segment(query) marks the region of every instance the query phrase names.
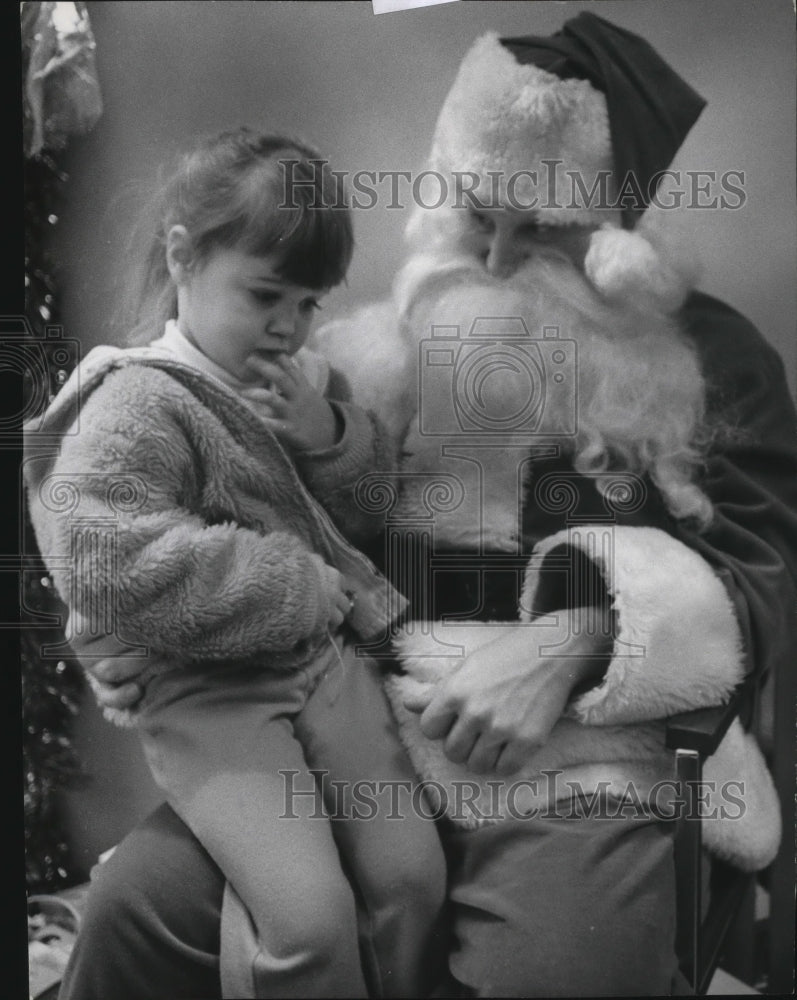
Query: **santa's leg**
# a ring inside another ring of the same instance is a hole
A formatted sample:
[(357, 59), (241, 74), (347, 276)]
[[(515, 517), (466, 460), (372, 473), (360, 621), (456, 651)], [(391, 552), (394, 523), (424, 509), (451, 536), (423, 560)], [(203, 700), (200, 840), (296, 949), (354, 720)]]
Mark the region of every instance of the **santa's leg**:
[(475, 830), (456, 830), (448, 839), (452, 872), (451, 897), (454, 909), (455, 946), (450, 961), (451, 975), (463, 988), (460, 995), (488, 997), (533, 996), (669, 995), (677, 967), (674, 949), (675, 923), (675, 894), (671, 825), (649, 819), (592, 817), (574, 819), (557, 818), (513, 819)]
[(111, 859), (101, 866), (91, 886), (79, 933), (60, 991), (60, 1000), (166, 1000), (219, 1000), (221, 993), (219, 966), (219, 924), (225, 877), (185, 824), (165, 803), (148, 817), (119, 844)]

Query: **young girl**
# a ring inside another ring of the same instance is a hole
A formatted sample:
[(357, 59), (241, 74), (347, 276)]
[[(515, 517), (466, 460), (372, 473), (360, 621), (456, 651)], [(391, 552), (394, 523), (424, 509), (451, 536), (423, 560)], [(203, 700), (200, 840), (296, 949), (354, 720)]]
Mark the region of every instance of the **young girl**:
[[(61, 435), (60, 455), (37, 458), (32, 435), (27, 470), (31, 512), (41, 551), (49, 556), (56, 587), (89, 632), (104, 615), (121, 639), (146, 644), (160, 659), (135, 720), (155, 779), (224, 874), (257, 930), (258, 949), (244, 954), (233, 928), (222, 931), (222, 982), (227, 996), (419, 996), (428, 989), (426, 953), (445, 895), (444, 861), (434, 826), (407, 807), (398, 823), (385, 797), (364, 823), (352, 817), (356, 782), (415, 782), (414, 774), (399, 745), (373, 661), (355, 656), (351, 639), (380, 636), (404, 603), (363, 555), (340, 535), (365, 538), (370, 520), (354, 503), (353, 487), (364, 472), (386, 467), (390, 454), (373, 417), (326, 394), (331, 381), (327, 367), (303, 347), (320, 294), (342, 281), (353, 250), (350, 217), (339, 205), (328, 167), (303, 143), (241, 129), (214, 137), (185, 157), (160, 198), (160, 222), (147, 257), (144, 305), (168, 321), (148, 347), (94, 349), (51, 405), (39, 432)], [(355, 893), (360, 907), (362, 943), (358, 944)]]

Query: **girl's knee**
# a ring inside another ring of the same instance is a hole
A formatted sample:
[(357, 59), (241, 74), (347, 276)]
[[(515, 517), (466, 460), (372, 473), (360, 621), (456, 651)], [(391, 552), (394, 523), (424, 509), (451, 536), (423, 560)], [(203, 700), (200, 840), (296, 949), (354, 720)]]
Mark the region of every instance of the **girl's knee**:
[(366, 874), (367, 884), (364, 894), (372, 901), (408, 912), (433, 914), (440, 910), (446, 900), (447, 878), (447, 867), (442, 845), (433, 822), (423, 821), (423, 827), (412, 836), (403, 834), (394, 851), (388, 845), (380, 855), (375, 871)]
[(416, 913), (418, 920), (434, 919), (446, 903), (446, 870), (444, 864), (440, 865), (435, 860), (426, 865), (408, 865), (405, 870), (394, 871), (393, 876), (384, 889), (385, 900), (393, 905), (395, 909), (408, 913)]
[(277, 958), (285, 959), (301, 955), (323, 965), (340, 961), (342, 955), (357, 952), (357, 917), (353, 893), (342, 874), (340, 878), (301, 887), (288, 899), (270, 898), (269, 912), (254, 920), (267, 950)]

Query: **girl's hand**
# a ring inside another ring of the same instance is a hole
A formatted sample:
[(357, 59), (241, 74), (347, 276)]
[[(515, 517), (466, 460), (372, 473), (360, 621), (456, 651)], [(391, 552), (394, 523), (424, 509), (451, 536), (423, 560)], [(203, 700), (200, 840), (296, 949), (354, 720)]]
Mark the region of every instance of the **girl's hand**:
[(353, 609), (354, 603), (353, 597), (344, 588), (344, 579), (340, 572), (332, 566), (328, 564), (317, 553), (312, 553), (311, 558), (315, 563), (321, 575), (322, 582), (325, 592), (330, 598), (330, 609), (328, 621), (329, 627), (334, 631), (341, 626), (343, 622)]
[(338, 426), (334, 411), (328, 402), (308, 380), (297, 363), (287, 355), (279, 355), (274, 362), (254, 356), (249, 361), (249, 366), (271, 384), (269, 388), (259, 386), (243, 391), (243, 396), (261, 411), (262, 418), (279, 440), (298, 452), (321, 450), (331, 447), (338, 439)]

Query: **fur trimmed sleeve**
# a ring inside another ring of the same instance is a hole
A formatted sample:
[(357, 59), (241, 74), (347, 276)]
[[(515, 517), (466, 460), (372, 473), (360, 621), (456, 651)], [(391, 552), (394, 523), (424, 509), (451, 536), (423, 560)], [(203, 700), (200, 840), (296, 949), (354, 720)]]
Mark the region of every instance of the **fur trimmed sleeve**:
[(529, 622), (544, 599), (540, 585), (551, 568), (545, 562), (551, 551), (564, 545), (581, 551), (598, 566), (613, 606), (616, 621), (612, 657), (602, 682), (572, 701), (568, 713), (582, 723), (597, 725), (616, 725), (660, 718), (678, 712), (724, 702), (744, 674), (741, 634), (731, 601), (721, 581), (701, 556), (662, 530), (645, 527), (585, 525), (551, 535), (536, 546), (526, 573), (522, 598), (521, 618)]

